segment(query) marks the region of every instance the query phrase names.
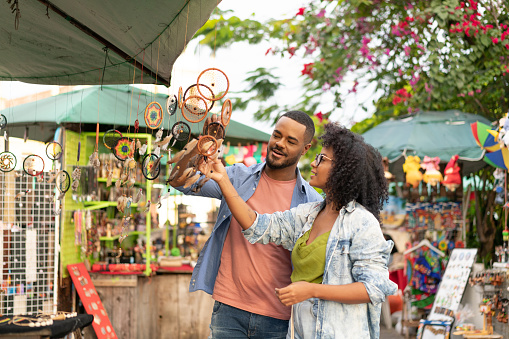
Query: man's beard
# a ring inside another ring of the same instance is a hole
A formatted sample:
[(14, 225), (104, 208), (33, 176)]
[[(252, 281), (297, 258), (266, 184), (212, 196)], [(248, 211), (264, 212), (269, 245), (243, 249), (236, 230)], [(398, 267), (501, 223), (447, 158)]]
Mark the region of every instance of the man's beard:
[[(293, 165), (297, 164), (300, 158), (300, 154), (295, 157), (291, 158), (284, 158), (278, 161), (276, 161), (272, 160), (272, 151), (268, 151), (267, 153), (266, 162), (267, 166), (271, 169), (282, 169), (293, 166)], [(280, 152), (283, 153), (286, 157), (286, 153)]]

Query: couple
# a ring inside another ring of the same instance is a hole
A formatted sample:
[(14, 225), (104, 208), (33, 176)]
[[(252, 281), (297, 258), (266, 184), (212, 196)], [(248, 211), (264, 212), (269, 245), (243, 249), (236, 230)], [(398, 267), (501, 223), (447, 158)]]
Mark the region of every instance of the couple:
[[(396, 292), (396, 287), (388, 278), (387, 262), (393, 244), (384, 240), (378, 219), (383, 202), (387, 197), (387, 188), (380, 154), (359, 136), (336, 124), (326, 124), (326, 132), (321, 138), (323, 148), (311, 165), (313, 174), (309, 184), (304, 181), (297, 168), (298, 159), (308, 150), (315, 131), (311, 118), (303, 112), (292, 111), (280, 116), (268, 144), (266, 162), (248, 167), (238, 164), (225, 169), (219, 160), (203, 163), (200, 169), (207, 170), (214, 181), (206, 182), (199, 195), (221, 199), (218, 219), (210, 236), (201, 253), (191, 279), (190, 291), (203, 290), (212, 295), (215, 301), (211, 322), (211, 338), (220, 338), (301, 338), (378, 338), (381, 306), (386, 296)], [(326, 194), (325, 202), (310, 185), (322, 189)], [(192, 194), (192, 186), (186, 189), (179, 188), (184, 194)], [(289, 326), (290, 313), (293, 308), (293, 315)], [(175, 187), (179, 182), (169, 182)]]

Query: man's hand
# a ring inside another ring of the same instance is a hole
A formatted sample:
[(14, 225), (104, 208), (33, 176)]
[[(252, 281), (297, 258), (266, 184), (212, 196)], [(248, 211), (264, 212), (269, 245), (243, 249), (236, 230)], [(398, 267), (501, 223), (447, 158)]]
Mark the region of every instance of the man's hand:
[(312, 289), (314, 284), (302, 281), (300, 281), (291, 284), (283, 288), (276, 288), (275, 290), (276, 294), (281, 302), (286, 306), (290, 306), (310, 298), (313, 297), (312, 293)]
[(214, 159), (214, 160), (204, 157), (198, 162), (198, 168), (201, 173), (215, 181), (220, 184), (222, 180), (229, 180), (226, 170), (222, 163), (220, 159)]
[(209, 116), (205, 119), (205, 121), (203, 127), (202, 135), (208, 135), (208, 125), (211, 123), (220, 121), (218, 115), (214, 114), (213, 114)]

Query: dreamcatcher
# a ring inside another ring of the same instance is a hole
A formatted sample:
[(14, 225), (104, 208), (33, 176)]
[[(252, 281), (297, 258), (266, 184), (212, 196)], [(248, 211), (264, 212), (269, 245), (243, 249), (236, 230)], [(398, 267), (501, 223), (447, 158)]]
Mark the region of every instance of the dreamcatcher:
[[(207, 99), (208, 98), (214, 98), (215, 96), (211, 88), (203, 84), (193, 84), (187, 88), (183, 95), (183, 97), (184, 103), (187, 98), (194, 96), (200, 97), (204, 98), (204, 99), (207, 104), (207, 110), (209, 111), (213, 108), (215, 100)], [(202, 91), (207, 94), (206, 95), (205, 97), (201, 95), (200, 90), (199, 92), (198, 87), (201, 87), (201, 91)]]
[(7, 151), (3, 151), (5, 152), (0, 153), (0, 171), (5, 172), (11, 172), (15, 167), (17, 163), (17, 161), (16, 156), (12, 153)]
[[(219, 69), (215, 68), (209, 68), (203, 71), (202, 71), (197, 80), (198, 90), (202, 97), (208, 100), (212, 100), (214, 101), (222, 99), (227, 93), (229, 89), (229, 82), (228, 78), (224, 72)], [(212, 93), (211, 95), (210, 90)]]
[(25, 173), (31, 176), (38, 176), (42, 174), (44, 170), (44, 162), (43, 158), (38, 155), (33, 154), (26, 157), (23, 162), (23, 169)]
[(213, 122), (209, 124), (208, 124), (205, 129), (205, 134), (208, 135), (212, 136), (216, 139), (224, 139), (225, 134), (225, 130), (222, 124), (218, 122)]
[(171, 116), (175, 114), (178, 107), (178, 100), (176, 96), (177, 95), (170, 95), (167, 100), (166, 104), (166, 108), (169, 115)]
[(54, 141), (49, 143), (48, 143), (46, 147), (46, 154), (49, 159), (53, 161), (59, 160), (62, 156), (63, 152), (62, 146), (58, 142)]
[(226, 99), (224, 103), (223, 104), (221, 111), (221, 121), (223, 125), (223, 126), (227, 126), (229, 124), (232, 112), (232, 104), (230, 99)]
[(182, 115), (188, 122), (195, 123), (202, 121), (206, 116), (208, 112), (208, 108), (207, 101), (203, 97), (197, 96), (189, 96), (184, 102), (182, 108)]
[(114, 150), (114, 154), (115, 156), (118, 160), (123, 161), (127, 159), (128, 158), (132, 158), (134, 154), (134, 141), (128, 138), (124, 137), (123, 137), (119, 139), (118, 139), (116, 144), (113, 150)]
[(148, 180), (154, 180), (158, 177), (160, 173), (161, 167), (160, 168), (161, 157), (153, 153), (150, 153), (145, 156), (142, 162), (142, 173), (144, 177)]
[(191, 130), (190, 126), (186, 123), (182, 121), (178, 121), (172, 126), (171, 131), (173, 138), (177, 141), (184, 141), (188, 140), (191, 134)]
[(0, 129), (2, 129), (6, 127), (7, 125), (7, 118), (4, 116), (6, 115), (0, 114)]
[(181, 86), (180, 86), (178, 90), (177, 100), (178, 106), (178, 108), (182, 108), (183, 102), (183, 90)]
[(204, 135), (199, 138), (197, 146), (198, 153), (204, 156), (209, 157), (210, 157), (217, 153), (219, 146), (217, 140), (213, 136), (209, 135)]
[(145, 122), (148, 128), (153, 129), (158, 129), (161, 124), (163, 120), (163, 113), (161, 105), (157, 102), (156, 103), (155, 101), (148, 104), (145, 110)]
[(62, 170), (57, 173), (57, 175), (55, 180), (56, 182), (56, 186), (60, 193), (64, 194), (68, 191), (71, 186), (71, 179), (67, 171), (63, 170)]
[(106, 148), (110, 149), (110, 150), (114, 148), (117, 144), (118, 140), (122, 138), (122, 133), (117, 130), (113, 129), (109, 129), (111, 130), (106, 131), (104, 135), (103, 136), (103, 142)]

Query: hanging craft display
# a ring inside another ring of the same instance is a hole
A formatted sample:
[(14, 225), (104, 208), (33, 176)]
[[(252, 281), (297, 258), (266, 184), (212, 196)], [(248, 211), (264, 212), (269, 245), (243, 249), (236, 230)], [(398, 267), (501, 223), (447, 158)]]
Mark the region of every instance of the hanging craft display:
[(213, 91), (208, 86), (201, 84), (194, 84), (190, 86), (189, 86), (184, 93), (183, 98), (184, 101), (188, 98), (192, 96), (196, 96), (201, 97), (201, 95), (198, 89), (198, 87), (202, 87), (201, 90), (202, 91), (208, 95), (205, 97), (203, 97), (207, 104), (208, 110), (209, 112), (213, 107), (215, 102), (216, 101), (207, 99), (208, 98), (213, 98), (215, 97)]
[(122, 133), (117, 130), (113, 129), (109, 129), (111, 130), (106, 131), (104, 135), (103, 136), (103, 143), (107, 149), (113, 149), (116, 145), (118, 140), (122, 138)]
[(186, 123), (182, 121), (178, 121), (172, 126), (171, 131), (172, 134), (175, 140), (182, 141), (188, 140), (191, 134), (191, 130), (190, 126)]
[(119, 139), (116, 144), (114, 148), (114, 154), (117, 159), (123, 161), (134, 156), (134, 144), (132, 140), (128, 138), (122, 137), (124, 138)]
[(206, 128), (206, 132), (205, 134), (212, 136), (217, 139), (224, 139), (225, 134), (225, 130), (222, 124), (218, 122), (213, 122), (209, 124), (208, 124)]
[(425, 170), (423, 177), (423, 181), (433, 186), (435, 186), (444, 179), (439, 169), (440, 157), (433, 157), (425, 156), (421, 164), (421, 168)]
[(161, 170), (160, 165), (161, 157), (160, 157), (153, 153), (150, 153), (145, 156), (142, 163), (142, 173), (147, 180), (152, 180), (156, 179), (159, 175)]
[(223, 125), (223, 126), (227, 126), (229, 123), (231, 117), (232, 111), (232, 104), (230, 99), (226, 99), (224, 103), (223, 104), (221, 111), (221, 121)]
[(62, 146), (57, 142), (53, 141), (53, 142), (48, 143), (46, 147), (46, 154), (49, 159), (54, 161), (60, 159), (63, 153), (62, 150)]
[(178, 90), (177, 103), (178, 101), (178, 108), (182, 108), (183, 102), (183, 90), (181, 86), (180, 86)]
[(57, 188), (61, 193), (65, 193), (68, 191), (71, 186), (71, 180), (69, 175), (67, 171), (63, 170), (59, 171), (55, 179)]
[(417, 156), (411, 156), (411, 155), (406, 158), (404, 165), (403, 163), (403, 170), (406, 174), (406, 183), (414, 188), (418, 187), (420, 182), (422, 179), (422, 173), (419, 171), (420, 167), (420, 158)]
[(1, 153), (0, 154), (0, 171), (4, 172), (8, 172), (12, 171), (15, 167), (17, 163), (17, 161), (16, 157), (13, 153), (6, 151)]
[(44, 162), (43, 158), (38, 155), (36, 155), (32, 154), (25, 158), (23, 164), (23, 169), (25, 173), (31, 176), (37, 176), (43, 173), (44, 169)]
[(170, 95), (167, 100), (166, 104), (166, 108), (168, 113), (170, 116), (174, 115), (178, 107), (178, 100), (176, 96), (174, 95)]
[(156, 129), (159, 128), (163, 120), (163, 116), (162, 109), (161, 105), (157, 102), (156, 103), (155, 101), (148, 104), (145, 110), (145, 122), (148, 128), (152, 129)]
[(189, 96), (184, 102), (182, 108), (182, 114), (184, 118), (188, 121), (192, 123), (196, 123), (202, 121), (207, 116), (208, 110), (207, 101), (203, 98), (199, 96)]
[(2, 129), (6, 127), (7, 123), (7, 118), (4, 116), (6, 115), (0, 114), (0, 129)]
[(219, 147), (218, 144), (217, 140), (212, 136), (208, 135), (203, 135), (205, 136), (201, 136), (198, 142), (197, 148), (199, 153), (204, 156), (208, 157), (213, 155), (217, 152)]
[(462, 179), (460, 173), (460, 168), (457, 162), (459, 158), (459, 155), (453, 155), (448, 163), (445, 168), (444, 173), (445, 174), (444, 179), (442, 183), (448, 190), (455, 191), (460, 185)]
[[(216, 68), (208, 68), (200, 73), (197, 80), (197, 84), (206, 85), (204, 86), (198, 86), (198, 91), (200, 92), (201, 96), (208, 100), (219, 100), (223, 98), (228, 92), (229, 88), (229, 82), (228, 78), (224, 72)], [(203, 89), (208, 88), (212, 90), (213, 95), (212, 95)]]

